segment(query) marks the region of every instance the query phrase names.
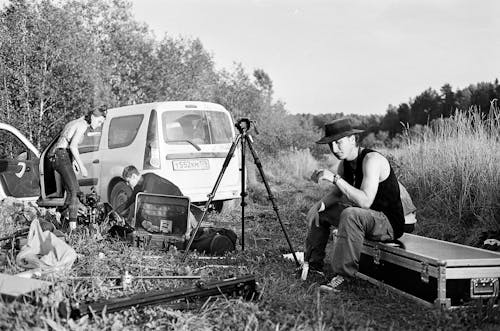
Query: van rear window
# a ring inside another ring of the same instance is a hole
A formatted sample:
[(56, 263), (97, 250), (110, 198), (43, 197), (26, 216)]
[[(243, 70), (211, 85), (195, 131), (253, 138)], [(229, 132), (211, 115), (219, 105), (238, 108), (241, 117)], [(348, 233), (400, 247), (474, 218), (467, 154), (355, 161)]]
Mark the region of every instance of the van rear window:
[(131, 144), (135, 138), (142, 122), (144, 115), (129, 115), (131, 116), (116, 117), (111, 120), (110, 125), (108, 136), (108, 147), (109, 149), (125, 147)]
[(225, 112), (209, 111), (189, 110), (187, 111), (167, 111), (162, 114), (163, 136), (165, 142), (181, 142), (189, 141), (196, 144), (218, 144), (231, 142), (232, 138), (232, 125), (229, 117)]

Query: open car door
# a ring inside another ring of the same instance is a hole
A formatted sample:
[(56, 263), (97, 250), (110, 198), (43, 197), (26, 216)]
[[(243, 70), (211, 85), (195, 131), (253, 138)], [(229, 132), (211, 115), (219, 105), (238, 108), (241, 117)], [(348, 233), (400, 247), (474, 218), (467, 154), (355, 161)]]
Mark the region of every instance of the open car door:
[(38, 169), (40, 153), (27, 138), (12, 126), (0, 122), (0, 199), (9, 196), (22, 199), (36, 199), (39, 195), (40, 190)]
[[(36, 203), (41, 207), (46, 207), (51, 208), (64, 206), (66, 194), (63, 188), (62, 180), (60, 176), (54, 168), (49, 160), (48, 153), (59, 139), (60, 132), (52, 140), (42, 153), (39, 169), (40, 177), (40, 188), (41, 186), (40, 196)], [(82, 177), (79, 171), (75, 171), (81, 192), (86, 194), (91, 192), (91, 188), (98, 185), (100, 167), (98, 155), (98, 146), (100, 141), (102, 126), (93, 130), (90, 126), (86, 131), (82, 141), (79, 145), (79, 149), (80, 157), (88, 172), (88, 177)], [(73, 168), (77, 170), (76, 161), (73, 161)]]

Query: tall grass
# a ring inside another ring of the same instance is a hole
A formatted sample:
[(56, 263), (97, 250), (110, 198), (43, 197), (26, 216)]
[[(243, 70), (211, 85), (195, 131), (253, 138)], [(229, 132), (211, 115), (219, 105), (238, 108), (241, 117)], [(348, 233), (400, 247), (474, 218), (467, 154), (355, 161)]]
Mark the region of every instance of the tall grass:
[(418, 136), (408, 137), (403, 147), (392, 152), (400, 167), (399, 171), (400, 179), (407, 186), (421, 213), (421, 233), (434, 237), (471, 244), (477, 242), (483, 231), (500, 231), (500, 112), (497, 106), (493, 103), (488, 116), (481, 116), (478, 110), (458, 111), (450, 118), (433, 121), (430, 127)]
[[(292, 149), (290, 150), (284, 151), (276, 157), (263, 157), (262, 162), (263, 170), (266, 177), (267, 178), (275, 183), (293, 183), (300, 180), (309, 178), (315, 169), (319, 168), (319, 163), (312, 155), (309, 149)], [(260, 176), (254, 164), (249, 161), (248, 182), (250, 186), (254, 185), (260, 180)]]

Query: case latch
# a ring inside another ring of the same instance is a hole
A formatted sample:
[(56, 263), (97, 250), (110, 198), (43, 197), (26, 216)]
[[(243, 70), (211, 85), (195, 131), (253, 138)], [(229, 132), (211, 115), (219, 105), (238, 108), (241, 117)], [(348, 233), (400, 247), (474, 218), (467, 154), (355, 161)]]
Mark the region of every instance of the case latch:
[(472, 279), (471, 278), (470, 295), (471, 298), (496, 298), (499, 293), (499, 278), (476, 278)]
[(428, 283), (429, 281), (429, 266), (427, 263), (423, 262), (421, 264), (421, 268), (420, 277), (422, 282)]

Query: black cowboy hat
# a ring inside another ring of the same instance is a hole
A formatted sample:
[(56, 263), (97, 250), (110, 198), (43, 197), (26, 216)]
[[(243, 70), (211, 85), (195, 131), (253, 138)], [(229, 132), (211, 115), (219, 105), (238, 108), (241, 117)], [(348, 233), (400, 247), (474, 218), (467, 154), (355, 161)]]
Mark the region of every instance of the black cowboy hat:
[(324, 126), (325, 135), (319, 140), (315, 142), (318, 144), (326, 144), (340, 139), (347, 136), (364, 132), (363, 130), (356, 129), (352, 127), (352, 120), (349, 118), (342, 118), (332, 121), (334, 122), (329, 123)]

